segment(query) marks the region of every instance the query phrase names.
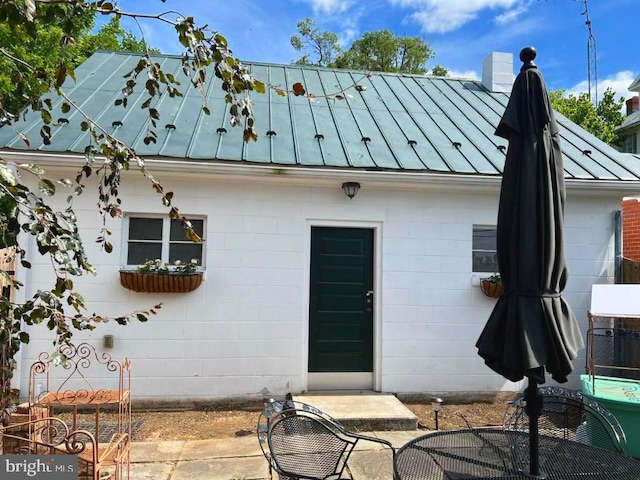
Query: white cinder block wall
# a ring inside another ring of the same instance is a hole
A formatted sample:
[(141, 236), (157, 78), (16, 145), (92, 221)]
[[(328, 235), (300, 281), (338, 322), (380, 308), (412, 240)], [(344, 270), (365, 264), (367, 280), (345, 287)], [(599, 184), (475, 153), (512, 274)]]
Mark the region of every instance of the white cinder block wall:
[[(171, 400), (204, 399), (299, 392), (306, 389), (306, 368), (310, 234), (311, 225), (358, 226), (376, 228), (376, 388), (387, 393), (516, 390), (523, 385), (510, 383), (484, 366), (474, 346), (496, 300), (486, 298), (474, 283), (471, 268), (472, 230), (473, 224), (493, 225), (496, 221), (499, 185), (458, 188), (428, 185), (378, 184), (359, 178), (362, 188), (355, 199), (349, 200), (340, 189), (341, 180), (287, 180), (282, 177), (181, 176), (157, 174), (167, 189), (174, 191), (176, 204), (185, 215), (206, 215), (206, 278), (199, 290), (186, 294), (139, 294), (122, 288), (117, 273), (123, 261), (121, 221), (110, 221), (115, 249), (111, 255), (101, 252), (93, 241), (101, 228), (90, 191), (76, 205), (88, 251), (99, 274), (75, 280), (91, 311), (116, 315), (164, 302), (163, 306), (147, 324), (135, 321), (126, 327), (106, 323), (91, 333), (78, 333), (75, 340), (88, 339), (102, 351), (102, 335), (114, 334), (116, 346), (109, 352), (116, 358), (131, 358), (134, 398)], [(613, 282), (613, 212), (619, 209), (622, 195), (583, 193), (569, 189), (566, 216), (566, 251), (571, 275), (565, 295), (585, 331), (592, 284)], [(123, 186), (126, 213), (165, 213), (164, 208), (145, 180), (131, 174)], [(52, 351), (52, 334), (41, 327), (32, 330), (30, 344), (23, 346), (19, 381), (26, 395), (29, 365), (40, 351)], [(36, 289), (49, 287), (50, 263), (31, 253), (32, 270), (23, 273), (29, 296)], [(576, 363), (576, 375), (584, 371), (584, 350)], [(578, 387), (575, 375), (569, 386)]]

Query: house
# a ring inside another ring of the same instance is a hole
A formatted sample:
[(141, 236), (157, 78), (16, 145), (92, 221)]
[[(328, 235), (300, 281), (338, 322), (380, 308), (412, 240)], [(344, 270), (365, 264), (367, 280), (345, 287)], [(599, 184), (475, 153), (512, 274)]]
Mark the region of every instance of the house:
[[(113, 254), (105, 254), (93, 241), (101, 228), (90, 191), (74, 202), (97, 275), (74, 281), (92, 311), (119, 315), (163, 301), (165, 306), (148, 322), (122, 327), (108, 323), (89, 333), (76, 334), (117, 356), (131, 358), (135, 400), (179, 400), (271, 395), (322, 389), (369, 389), (388, 392), (489, 392), (518, 390), (522, 385), (508, 382), (482, 364), (474, 345), (496, 301), (482, 294), (478, 281), (496, 271), (495, 225), (506, 142), (493, 134), (507, 103), (513, 77), (512, 54), (492, 53), (484, 62), (483, 81), (380, 73), (367, 78), (360, 72), (260, 63), (250, 64), (254, 76), (287, 88), (300, 81), (317, 99), (268, 93), (253, 96), (259, 141), (244, 144), (241, 129), (230, 127), (217, 79), (205, 90), (212, 115), (202, 115), (200, 94), (183, 77), (184, 98), (163, 96), (155, 107), (161, 112), (157, 142), (144, 144), (148, 118), (138, 107), (146, 98), (144, 91), (129, 94), (127, 109), (117, 105), (128, 72), (139, 62), (136, 54), (101, 52), (88, 59), (62, 89), (87, 113), (146, 158), (149, 169), (174, 195), (175, 204), (191, 219), (206, 241), (195, 246), (176, 234), (159, 197), (139, 173), (131, 170), (121, 188), (124, 216), (108, 223), (115, 243)], [(566, 253), (571, 276), (564, 294), (585, 331), (592, 284), (614, 282), (614, 217), (622, 198), (640, 187), (640, 166), (558, 114), (566, 177)], [(50, 146), (38, 145), (39, 116), (30, 113), (13, 128), (0, 127), (0, 153), (5, 159), (42, 164), (53, 178), (69, 176), (83, 164), (87, 138), (78, 127), (82, 119), (77, 112), (63, 113), (56, 97), (52, 117), (59, 120)], [(122, 287), (118, 271), (154, 259), (199, 258), (205, 271), (203, 283), (190, 293), (141, 293)], [(17, 381), (26, 386), (29, 365), (38, 352), (52, 350), (50, 333), (39, 327), (22, 350)], [(32, 270), (18, 272), (27, 287), (18, 293), (24, 298), (49, 285), (50, 263), (32, 252)], [(180, 56), (157, 56), (164, 70), (182, 76)], [(576, 361), (570, 387), (577, 388), (585, 363), (584, 350)], [(353, 85), (345, 102), (324, 97)], [(29, 148), (15, 133), (22, 130), (32, 140)]]
[[(626, 117), (622, 124), (617, 127), (615, 131), (622, 139), (622, 146), (621, 150), (626, 153), (640, 153), (640, 94), (626, 100)], [(629, 91), (640, 92), (640, 74), (629, 87)]]
[[(621, 212), (622, 214), (622, 256), (633, 261), (640, 261), (640, 198), (637, 197), (638, 192), (635, 192), (636, 197), (632, 196), (623, 200)], [(626, 100), (626, 117), (622, 124), (616, 128), (615, 132), (622, 137), (622, 152), (630, 153), (635, 162), (640, 162), (640, 156), (636, 155), (640, 152), (640, 95), (636, 95)], [(640, 74), (632, 83), (629, 87), (629, 91), (640, 92)]]

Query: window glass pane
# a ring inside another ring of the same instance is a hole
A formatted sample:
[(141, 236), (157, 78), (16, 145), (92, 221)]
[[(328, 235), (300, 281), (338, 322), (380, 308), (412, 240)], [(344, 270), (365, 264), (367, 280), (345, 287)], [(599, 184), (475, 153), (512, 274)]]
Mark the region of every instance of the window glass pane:
[[(184, 228), (180, 220), (173, 219), (171, 220), (170, 235), (170, 241), (185, 241), (190, 242), (190, 240), (186, 237)], [(191, 223), (195, 231), (201, 238), (204, 236), (203, 232), (203, 228), (204, 220), (200, 219), (201, 220), (190, 220)]]
[(189, 263), (194, 258), (198, 260), (198, 266), (202, 266), (202, 243), (196, 243), (191, 242), (187, 243), (170, 243), (169, 259), (169, 263), (173, 264), (177, 259), (184, 263)]
[(127, 265), (142, 265), (147, 261), (161, 258), (162, 251), (162, 247), (161, 243), (151, 243), (129, 242), (128, 245), (128, 250)]
[(473, 254), (473, 272), (487, 272), (494, 273), (499, 271), (496, 253), (475, 251)]
[(473, 250), (489, 250), (496, 251), (496, 227), (485, 227), (473, 226)]
[(497, 257), (496, 238), (496, 226), (473, 226), (472, 255), (472, 272), (499, 272)]
[(163, 220), (159, 218), (135, 218), (133, 217), (129, 219), (129, 240), (151, 240), (162, 241), (162, 230)]

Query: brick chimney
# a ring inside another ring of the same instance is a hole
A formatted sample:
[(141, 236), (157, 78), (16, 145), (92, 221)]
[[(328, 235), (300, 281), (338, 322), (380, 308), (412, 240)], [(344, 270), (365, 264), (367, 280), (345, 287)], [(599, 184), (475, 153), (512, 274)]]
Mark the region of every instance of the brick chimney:
[(514, 79), (513, 68), (513, 54), (509, 53), (493, 52), (483, 60), (482, 85), (491, 92), (504, 92), (508, 93), (511, 91)]
[(631, 98), (626, 100), (626, 109), (627, 117), (636, 111), (640, 110), (640, 96), (635, 96)]

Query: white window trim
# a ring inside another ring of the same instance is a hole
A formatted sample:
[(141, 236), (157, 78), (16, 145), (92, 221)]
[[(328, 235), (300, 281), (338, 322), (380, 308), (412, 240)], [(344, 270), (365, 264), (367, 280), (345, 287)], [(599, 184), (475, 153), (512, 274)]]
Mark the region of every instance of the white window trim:
[[(124, 217), (124, 223), (122, 231), (122, 238), (121, 269), (133, 270), (140, 266), (140, 264), (127, 264), (129, 241), (129, 232), (130, 218), (138, 218), (159, 219), (163, 219), (162, 233), (161, 260), (164, 264), (169, 262), (169, 252), (171, 220), (168, 215), (164, 214), (134, 213), (127, 213)], [(202, 256), (201, 263), (198, 267), (198, 271), (206, 271), (206, 252), (204, 236), (207, 226), (207, 218), (203, 215), (184, 215), (190, 220), (203, 220)]]
[[(493, 252), (494, 250), (473, 249), (473, 237), (475, 228), (493, 228), (497, 236), (497, 226), (489, 224), (472, 224), (472, 239), (471, 258), (472, 266), (471, 264), (472, 276), (472, 283), (477, 278), (479, 286), (479, 278), (485, 278), (493, 274), (498, 273), (497, 271), (495, 272), (488, 271), (484, 272), (480, 271), (475, 271), (473, 268), (473, 253), (477, 251), (488, 252)], [(497, 248), (495, 251), (497, 255)]]

